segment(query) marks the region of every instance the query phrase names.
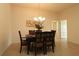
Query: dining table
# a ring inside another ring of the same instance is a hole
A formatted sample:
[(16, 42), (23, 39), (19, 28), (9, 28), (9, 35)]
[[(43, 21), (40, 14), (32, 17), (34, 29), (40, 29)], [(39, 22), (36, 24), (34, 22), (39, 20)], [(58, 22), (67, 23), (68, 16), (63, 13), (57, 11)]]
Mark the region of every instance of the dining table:
[[(27, 34), (26, 36), (27, 48), (27, 54), (29, 54), (30, 48), (32, 45), (32, 43), (34, 43), (36, 39), (36, 35), (35, 34), (31, 35), (32, 34)], [(50, 31), (44, 31), (41, 33), (50, 33)], [(55, 39), (53, 42), (54, 46), (55, 44)], [(54, 38), (53, 36), (52, 38)], [(31, 49), (32, 49), (32, 48), (31, 47)]]

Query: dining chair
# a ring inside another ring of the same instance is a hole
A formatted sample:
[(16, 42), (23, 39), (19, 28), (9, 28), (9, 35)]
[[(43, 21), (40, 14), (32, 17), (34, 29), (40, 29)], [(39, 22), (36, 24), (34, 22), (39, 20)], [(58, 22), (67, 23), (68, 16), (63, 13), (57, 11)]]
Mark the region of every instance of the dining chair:
[[(30, 49), (30, 51), (33, 51), (33, 47), (32, 47), (33, 40), (35, 39), (32, 37), (29, 38), (29, 40), (28, 40), (29, 42), (28, 43), (29, 45), (28, 47), (29, 47), (28, 51), (29, 51), (29, 49)], [(36, 32), (36, 30), (29, 30), (29, 35), (31, 35), (31, 36), (35, 36), (35, 32)], [(27, 54), (29, 54), (29, 52)], [(29, 41), (30, 40), (30, 41)]]
[(42, 36), (42, 32), (36, 32), (35, 36), (35, 40), (33, 44), (34, 52), (35, 50), (35, 55), (37, 55), (37, 52), (41, 49), (43, 52), (44, 54), (44, 41)]
[(22, 32), (18, 31), (20, 39), (20, 54), (22, 50), (22, 46), (27, 46), (27, 44), (26, 37), (22, 37), (21, 33)]
[[(51, 30), (50, 32), (45, 32), (46, 37), (45, 41), (46, 45), (46, 50), (48, 50), (51, 46), (54, 53), (54, 34)], [(47, 52), (46, 51), (46, 53), (47, 53)]]

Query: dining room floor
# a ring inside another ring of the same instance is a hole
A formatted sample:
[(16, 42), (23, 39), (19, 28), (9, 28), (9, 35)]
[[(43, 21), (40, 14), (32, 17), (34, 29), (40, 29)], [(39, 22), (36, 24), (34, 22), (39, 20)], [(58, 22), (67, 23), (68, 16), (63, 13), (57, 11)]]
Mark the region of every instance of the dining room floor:
[[(55, 51), (53, 54), (52, 50), (48, 51), (46, 55), (44, 55), (43, 53), (39, 53), (36, 55), (41, 56), (79, 56), (79, 45), (77, 44), (76, 44), (69, 42), (58, 42), (60, 41), (56, 42)], [(16, 44), (13, 44), (4, 52), (2, 56), (34, 56), (34, 53), (32, 52), (28, 53), (30, 54), (28, 55), (25, 47), (24, 46), (21, 54), (19, 53), (20, 45), (19, 43), (14, 43)]]

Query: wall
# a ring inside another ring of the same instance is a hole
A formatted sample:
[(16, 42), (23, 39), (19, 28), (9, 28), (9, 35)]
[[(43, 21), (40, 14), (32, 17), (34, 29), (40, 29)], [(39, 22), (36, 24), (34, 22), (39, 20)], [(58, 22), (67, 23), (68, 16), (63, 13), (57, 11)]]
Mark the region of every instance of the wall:
[(62, 20), (67, 19), (68, 25), (68, 30), (67, 28), (68, 32), (68, 41), (78, 44), (79, 44), (79, 26), (78, 28), (79, 22), (79, 5), (76, 6), (71, 8), (70, 8), (66, 10), (61, 13), (60, 20)]
[(11, 13), (10, 15), (11, 11), (10, 6), (9, 4), (0, 4), (0, 55), (2, 55), (2, 53), (6, 50), (4, 49), (8, 49), (7, 48), (11, 43), (11, 39), (10, 41), (11, 38), (9, 34), (12, 32), (10, 32), (11, 28), (10, 30), (10, 24), (11, 26), (10, 22), (11, 18), (10, 20), (11, 16)]
[(50, 21), (55, 20), (57, 20), (57, 15), (54, 13), (49, 11), (41, 10), (33, 8), (19, 7), (21, 6), (12, 5), (12, 17), (13, 15), (12, 20), (12, 34), (13, 38), (12, 36), (12, 42), (15, 43), (19, 42), (18, 30), (21, 30), (22, 34), (23, 37), (25, 34), (28, 34), (28, 30), (36, 29), (33, 27), (27, 27), (26, 24), (26, 20), (30, 20), (31, 19), (32, 21), (34, 17), (42, 16), (46, 17), (46, 21), (43, 23), (44, 27), (43, 31), (44, 30), (50, 30), (53, 28), (51, 26), (52, 22)]

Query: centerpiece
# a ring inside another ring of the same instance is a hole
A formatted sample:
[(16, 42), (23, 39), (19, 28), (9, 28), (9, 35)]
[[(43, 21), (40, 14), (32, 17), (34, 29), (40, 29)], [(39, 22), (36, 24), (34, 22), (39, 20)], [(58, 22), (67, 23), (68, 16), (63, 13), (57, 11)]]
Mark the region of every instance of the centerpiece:
[(35, 24), (35, 27), (39, 30), (43, 28), (43, 25), (41, 24)]

